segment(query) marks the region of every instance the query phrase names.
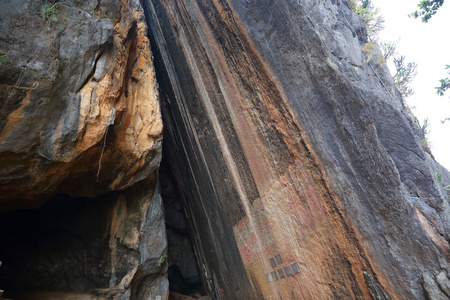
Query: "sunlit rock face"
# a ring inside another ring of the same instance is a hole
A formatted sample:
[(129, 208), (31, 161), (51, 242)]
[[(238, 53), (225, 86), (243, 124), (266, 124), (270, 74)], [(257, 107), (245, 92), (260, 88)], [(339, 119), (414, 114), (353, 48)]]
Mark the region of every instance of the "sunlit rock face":
[(362, 20), (352, 13), (348, 1), (186, 0), (142, 0), (151, 31), (156, 73), (161, 90), (168, 156), (176, 177), (186, 196), (187, 207), (201, 257), (201, 270), (210, 293), (224, 299), (423, 299), (427, 297), (446, 298), (448, 271), (450, 215), (448, 195), (434, 175), (434, 169), (448, 180), (448, 174), (424, 152), (416, 135), (413, 122), (407, 113), (384, 65), (377, 63), (376, 50), (363, 47), (367, 40)]
[(45, 14), (44, 1), (8, 1), (0, 7), (3, 16), (0, 21), (3, 30), (0, 34), (0, 48), (6, 62), (0, 69), (0, 95), (1, 99), (0, 134), (0, 203), (2, 209), (37, 206), (46, 198), (59, 191), (75, 196), (95, 196), (111, 190), (121, 190), (145, 178), (156, 169), (160, 161), (162, 125), (157, 96), (156, 83), (144, 16), (136, 1), (59, 1), (55, 15)]

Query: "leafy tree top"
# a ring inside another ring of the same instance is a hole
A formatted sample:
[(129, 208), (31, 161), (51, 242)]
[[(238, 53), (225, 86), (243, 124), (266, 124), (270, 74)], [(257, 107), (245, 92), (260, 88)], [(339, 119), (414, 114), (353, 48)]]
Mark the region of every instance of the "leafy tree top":
[(427, 23), (430, 18), (435, 14), (436, 14), (437, 10), (443, 5), (444, 1), (445, 0), (422, 0), (418, 5), (419, 8), (420, 9), (409, 15), (411, 16), (417, 19), (417, 18), (421, 17), (422, 18), (422, 22)]

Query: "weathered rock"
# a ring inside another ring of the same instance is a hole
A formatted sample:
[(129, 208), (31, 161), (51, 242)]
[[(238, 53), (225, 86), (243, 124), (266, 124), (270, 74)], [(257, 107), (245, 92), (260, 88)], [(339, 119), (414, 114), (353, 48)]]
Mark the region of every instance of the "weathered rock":
[(197, 299), (202, 300), (210, 300), (212, 299), (208, 296), (205, 296), (193, 297), (177, 293), (171, 292), (169, 296), (169, 300), (193, 300)]
[(447, 297), (439, 287), (439, 286), (429, 273), (424, 273), (423, 276), (423, 283), (427, 299), (434, 300), (444, 300), (449, 298)]
[(436, 278), (437, 283), (438, 281), (439, 286), (444, 293), (449, 297), (450, 297), (450, 280), (447, 275), (445, 271), (442, 271)]
[(113, 190), (123, 189), (145, 178), (158, 167), (160, 159), (162, 125), (157, 97), (156, 83), (144, 16), (137, 0), (131, 1), (60, 1), (57, 5), (57, 12), (51, 20), (42, 14), (44, 4), (39, 1), (16, 1), (8, 0), (0, 6), (1, 19), (0, 48), (8, 62), (0, 67), (0, 167), (0, 209), (37, 206), (57, 192), (62, 192), (77, 196), (94, 196)]
[[(390, 85), (386, 67), (376, 64), (376, 47), (368, 52), (363, 44), (366, 39), (361, 21), (350, 9), (348, 1), (238, 0), (142, 0), (152, 34), (151, 40), (165, 119), (168, 156), (178, 181), (187, 199), (186, 207), (201, 256), (200, 264), (209, 293), (223, 299), (425, 299), (430, 287), (439, 289), (435, 276), (448, 267), (450, 212), (448, 196), (434, 174), (437, 165), (422, 148), (396, 89)], [(426, 271), (429, 275), (424, 283), (422, 276)]]
[[(162, 201), (158, 190), (157, 168), (161, 159), (162, 126), (155, 75), (144, 14), (138, 0), (74, 0), (56, 1), (5, 0), (0, 7), (1, 19), (0, 48), (6, 62), (0, 66), (0, 213), (1, 232), (0, 255), (4, 263), (0, 270), (0, 284), (7, 292), (17, 291), (13, 299), (168, 299), (167, 262), (167, 244)], [(41, 208), (32, 210), (16, 210), (39, 207), (44, 203)]]

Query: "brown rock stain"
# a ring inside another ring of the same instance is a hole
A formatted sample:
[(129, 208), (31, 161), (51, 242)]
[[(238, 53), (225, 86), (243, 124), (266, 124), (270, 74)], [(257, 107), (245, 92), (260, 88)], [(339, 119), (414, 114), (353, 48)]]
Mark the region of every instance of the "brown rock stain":
[(30, 99), (32, 92), (31, 88), (28, 92), (27, 90), (26, 96), (21, 102), (21, 103), (20, 107), (8, 115), (6, 124), (3, 129), (0, 133), (0, 143), (4, 141), (10, 134), (13, 130), (23, 119), (23, 111), (26, 106), (30, 103)]
[(448, 252), (450, 251), (450, 246), (446, 239), (442, 236), (425, 216), (416, 208), (414, 208), (414, 212), (417, 219), (429, 238), (439, 247), (445, 251)]
[[(260, 57), (231, 10), (221, 1), (197, 1), (206, 21), (201, 27), (210, 44), (214, 45), (214, 55), (205, 51), (221, 65), (219, 77), (223, 80), (222, 85), (231, 85), (224, 89), (227, 93), (227, 101), (235, 101), (230, 105), (239, 137), (252, 170), (256, 182), (262, 196), (251, 205), (251, 214), (234, 228), (235, 236), (249, 278), (256, 279), (254, 290), (262, 289), (267, 298), (309, 299), (326, 299), (338, 297), (349, 299), (370, 298), (369, 290), (364, 280), (363, 271), (372, 273), (393, 297), (395, 289), (388, 288), (390, 284), (377, 270), (366, 251), (357, 231), (345, 215), (341, 202), (327, 183), (322, 169), (306, 140), (299, 124), (295, 120), (281, 89)], [(269, 283), (265, 274), (271, 273), (269, 258), (279, 254), (291, 263), (298, 262), (302, 272), (293, 276)], [(189, 15), (181, 0), (176, 2), (185, 22), (189, 25)], [(223, 98), (218, 91), (207, 85), (211, 92), (210, 97)], [(256, 220), (257, 232), (250, 225), (249, 219)], [(271, 185), (267, 185), (267, 174), (272, 174)], [(275, 295), (269, 285), (273, 285), (279, 294)], [(259, 248), (257, 240), (262, 241), (264, 250)], [(188, 32), (193, 40), (197, 34)], [(255, 172), (262, 169), (262, 177)], [(185, 31), (191, 30), (189, 26), (184, 26)], [(239, 113), (236, 107), (245, 108)], [(196, 64), (201, 65), (203, 60), (199, 59)], [(175, 20), (170, 14), (168, 19)], [(235, 105), (237, 99), (240, 105)], [(209, 78), (205, 75), (204, 81)]]

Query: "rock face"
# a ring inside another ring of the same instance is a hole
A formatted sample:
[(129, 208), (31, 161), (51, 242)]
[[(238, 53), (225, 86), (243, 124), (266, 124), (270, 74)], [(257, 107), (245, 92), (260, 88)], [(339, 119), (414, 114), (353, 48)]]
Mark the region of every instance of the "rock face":
[(185, 196), (191, 226), (194, 230), (204, 278), (210, 293), (221, 299), (438, 299), (445, 298), (448, 275), (450, 214), (448, 196), (433, 172), (438, 169), (444, 179), (448, 174), (422, 148), (411, 120), (384, 66), (376, 64), (376, 53), (366, 47), (363, 22), (351, 11), (348, 1), (322, 0), (318, 1), (266, 0), (142, 0), (151, 32), (151, 38), (165, 121), (168, 158)]
[(155, 75), (145, 19), (139, 1), (93, 0), (39, 1), (23, 0), (19, 1), (5, 0), (0, 7), (1, 18), (0, 47), (2, 62), (0, 66), (0, 258), (3, 263), (0, 269), (0, 287), (6, 290), (6, 298), (23, 299), (168, 299), (167, 263), (167, 242), (162, 201), (160, 195), (157, 169), (161, 160), (162, 126)]
[[(351, 12), (348, 0), (84, 0), (46, 1), (3, 1), (1, 8), (0, 55), (0, 260), (0, 289), (21, 291), (13, 299), (168, 299), (168, 276), (180, 281), (177, 292), (195, 292), (201, 280), (209, 296), (219, 299), (445, 299), (449, 298), (450, 217), (449, 196), (439, 181), (450, 183), (450, 174), (423, 151), (411, 116), (407, 112), (385, 66), (379, 64), (377, 49), (368, 44), (363, 22)], [(161, 177), (168, 218), (165, 223), (157, 169), (161, 160), (162, 124), (158, 99), (165, 119), (165, 158), (168, 164)], [(166, 222), (172, 249), (167, 252)], [(187, 298), (173, 292), (173, 299)], [(197, 257), (199, 269), (191, 262)]]
[(113, 190), (123, 189), (145, 178), (158, 167), (160, 158), (162, 125), (157, 97), (156, 84), (144, 17), (137, 1), (61, 1), (57, 3), (55, 14), (48, 16), (52, 2), (20, 1), (7, 0), (0, 8), (2, 16), (0, 24), (4, 29), (0, 34), (0, 47), (7, 63), (2, 65), (0, 71), (1, 114), (0, 119), (0, 203), (3, 209), (36, 206), (57, 192), (62, 192), (77, 196), (94, 196)]

